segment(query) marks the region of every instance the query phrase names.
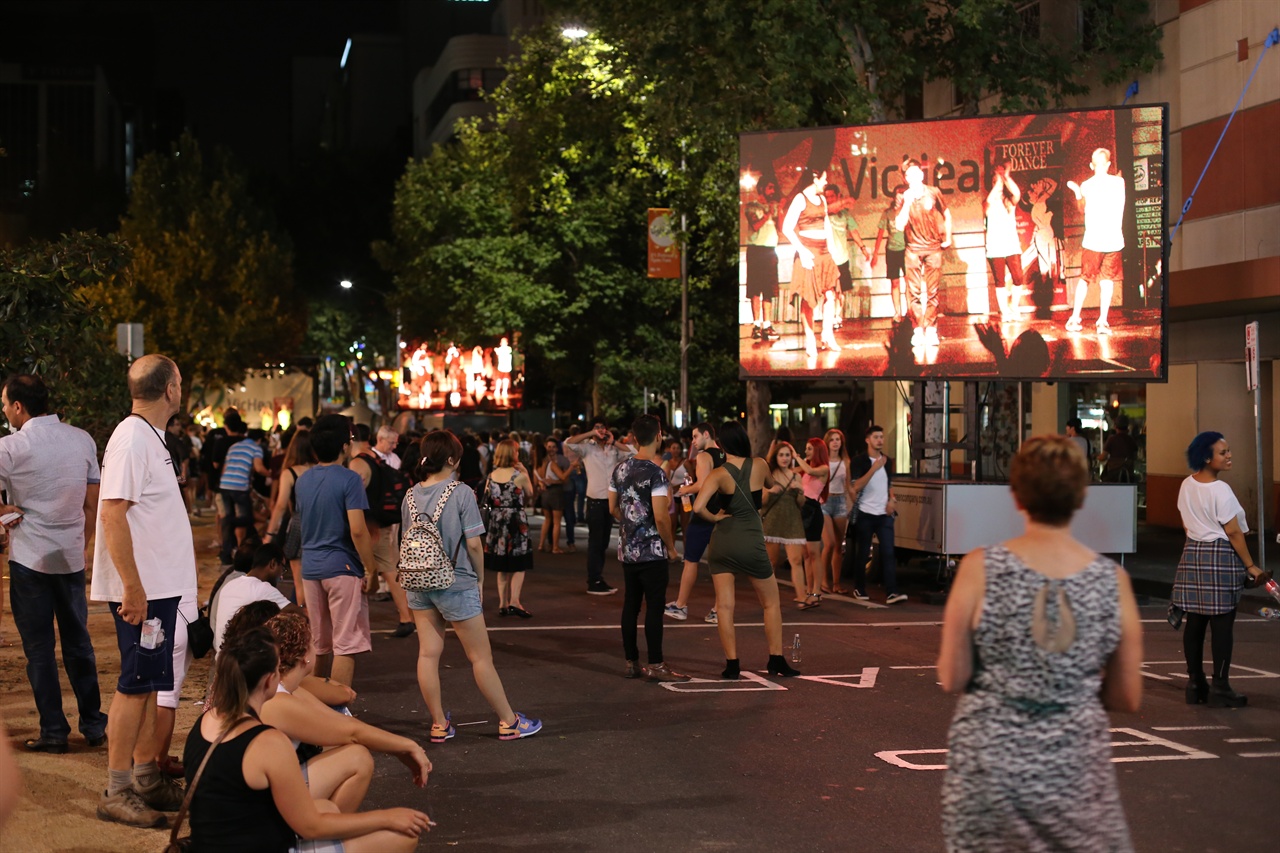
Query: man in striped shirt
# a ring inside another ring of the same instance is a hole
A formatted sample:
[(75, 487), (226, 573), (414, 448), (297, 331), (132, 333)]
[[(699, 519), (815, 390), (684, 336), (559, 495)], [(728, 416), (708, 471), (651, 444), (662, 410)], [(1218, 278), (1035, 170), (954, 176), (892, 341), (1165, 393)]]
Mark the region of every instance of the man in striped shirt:
[(234, 551), (244, 539), (247, 531), (253, 524), (253, 510), (250, 490), (252, 473), (269, 476), (269, 470), (264, 463), (262, 450), (258, 443), (246, 437), (246, 426), (240, 416), (226, 417), (224, 424), (230, 446), (221, 464), (219, 489), (223, 504), (223, 539), (220, 557), (224, 565), (231, 565)]

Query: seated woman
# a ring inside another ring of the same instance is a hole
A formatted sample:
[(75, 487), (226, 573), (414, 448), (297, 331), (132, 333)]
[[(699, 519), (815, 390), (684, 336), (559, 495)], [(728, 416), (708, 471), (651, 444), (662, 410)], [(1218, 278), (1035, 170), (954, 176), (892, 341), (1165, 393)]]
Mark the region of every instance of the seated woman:
[[(244, 605), (232, 616), (224, 630), (224, 638), (242, 634), (252, 628), (261, 627), (280, 612), (280, 608), (275, 602), (268, 600), (261, 600)], [(309, 693), (326, 705), (335, 708), (342, 709), (356, 698), (357, 693), (346, 684), (309, 674), (302, 683)]]
[(315, 850), (314, 839), (330, 840), (324, 849), (361, 853), (365, 851), (413, 851), (419, 836), (433, 825), (426, 813), (399, 807), (356, 814), (342, 814), (333, 802), (312, 799), (287, 737), (259, 720), (263, 705), (275, 694), (279, 681), (277, 654), (270, 633), (259, 628), (227, 640), (217, 659), (211, 700), (187, 737), (184, 758), (189, 784), (204, 764), (190, 804), (191, 849), (203, 853)]
[[(283, 732), (291, 740), (313, 798), (332, 800), (344, 812), (354, 812), (363, 800), (373, 774), (372, 750), (395, 755), (413, 770), (415, 784), (421, 787), (431, 766), (420, 746), (408, 739), (390, 734), (331, 707), (315, 695), (306, 685), (317, 680), (310, 672), (314, 666), (315, 654), (309, 637), (301, 637), (296, 631), (309, 629), (308, 618), (304, 614), (269, 612), (258, 602), (241, 609), (228, 625), (226, 640), (263, 626), (284, 644), (277, 650), (281, 663), (281, 693), (266, 704), (263, 721)], [(322, 679), (318, 686), (328, 687)]]
[(302, 744), (325, 749), (317, 754), (312, 754), (302, 764), (313, 798), (331, 800), (344, 812), (354, 812), (362, 801), (372, 777), (373, 761), (370, 752), (375, 751), (396, 757), (410, 769), (415, 786), (424, 787), (431, 765), (421, 746), (407, 738), (390, 733), (328, 707), (303, 686), (313, 669), (316, 657), (307, 616), (291, 612), (277, 615), (265, 624), (276, 642), (279, 665), (280, 682), (276, 692), (264, 705), (261, 712), (262, 721), (288, 736), (297, 751)]

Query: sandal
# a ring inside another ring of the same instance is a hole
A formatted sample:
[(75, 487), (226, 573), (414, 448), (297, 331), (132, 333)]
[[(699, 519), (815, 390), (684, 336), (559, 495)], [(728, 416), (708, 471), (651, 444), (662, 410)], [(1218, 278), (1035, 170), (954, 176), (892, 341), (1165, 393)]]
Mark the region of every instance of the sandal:
[(817, 593), (810, 593), (804, 602), (800, 604), (798, 609), (803, 610), (808, 610), (820, 606), (821, 602), (821, 595)]
[(850, 591), (842, 587), (838, 586), (832, 588), (831, 593), (841, 595), (849, 595)]

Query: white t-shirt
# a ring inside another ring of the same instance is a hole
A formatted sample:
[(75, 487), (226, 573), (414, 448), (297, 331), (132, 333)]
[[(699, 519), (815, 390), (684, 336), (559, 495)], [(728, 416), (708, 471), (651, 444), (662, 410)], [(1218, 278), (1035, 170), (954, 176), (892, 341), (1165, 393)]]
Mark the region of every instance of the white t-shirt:
[(1082, 183), (1080, 188), (1084, 201), (1085, 230), (1081, 248), (1097, 252), (1118, 252), (1124, 248), (1124, 237), (1122, 227), (1126, 193), (1125, 179), (1118, 175), (1095, 175)]
[(1228, 540), (1223, 526), (1235, 517), (1242, 532), (1247, 534), (1249, 530), (1243, 509), (1228, 484), (1219, 480), (1203, 484), (1190, 475), (1181, 484), (1177, 505), (1189, 538), (1197, 541)]
[[(1022, 254), (1017, 228), (1016, 213), (1006, 206), (1003, 195), (1004, 191), (1003, 185), (997, 184), (990, 192), (987, 199), (986, 224), (986, 258), (1005, 258)], [(996, 286), (1004, 286), (1004, 281), (998, 281)]]
[(216, 653), (221, 648), (227, 624), (239, 609), (245, 605), (256, 601), (271, 600), (283, 608), (291, 602), (272, 585), (248, 575), (225, 581), (219, 590), (217, 611), (214, 615), (214, 649)]
[(848, 474), (848, 466), (845, 460), (837, 457), (829, 462), (829, 482), (828, 489), (830, 495), (842, 496), (846, 493)]
[(889, 482), (885, 467), (881, 466), (871, 477), (864, 488), (860, 496), (858, 507), (864, 514), (873, 515), (886, 515)]
[(103, 501), (121, 499), (131, 502), (126, 515), (139, 577), (149, 601), (197, 594), (197, 579), (192, 530), (162, 431), (158, 431), (142, 418), (130, 416), (124, 419), (113, 432), (103, 457), (90, 600), (120, 602), (123, 598), (123, 584), (107, 547), (103, 523)]

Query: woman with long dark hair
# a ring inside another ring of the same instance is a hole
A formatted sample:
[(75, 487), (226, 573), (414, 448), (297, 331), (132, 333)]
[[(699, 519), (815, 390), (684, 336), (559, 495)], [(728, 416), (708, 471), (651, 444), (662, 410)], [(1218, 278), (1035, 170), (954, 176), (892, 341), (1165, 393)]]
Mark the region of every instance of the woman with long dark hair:
[[(287, 560), (296, 560), (300, 559), (301, 539), (301, 522), (297, 515), (296, 500), (293, 489), (298, 478), (317, 463), (318, 459), (312, 446), (309, 430), (296, 430), (286, 449), (277, 488), (276, 499), (267, 526), (264, 541), (281, 542)], [(299, 576), (293, 579), (298, 606), (305, 606), (305, 592)]]
[[(762, 489), (774, 486), (766, 461), (752, 455), (746, 431), (737, 421), (725, 422), (718, 439), (726, 463), (710, 472), (697, 494), (694, 512), (715, 525), (707, 553), (715, 591), (718, 633), (726, 658), (725, 679), (736, 679), (741, 676), (734, 624), (736, 575), (748, 578), (761, 604), (769, 656), (766, 668), (771, 675), (792, 676), (801, 674), (788, 665), (782, 654), (782, 622), (777, 582), (765, 546), (762, 522), (758, 511)], [(723, 509), (713, 514), (707, 509), (713, 495), (719, 495)]]
[(433, 825), (429, 817), (418, 810), (399, 808), (344, 815), (330, 800), (313, 800), (289, 738), (259, 720), (262, 705), (275, 694), (279, 684), (278, 657), (272, 637), (265, 629), (255, 628), (225, 644), (217, 657), (210, 700), (188, 735), (184, 755), (188, 787), (209, 750), (213, 749), (193, 794), (189, 811), (193, 850), (211, 853), (242, 853), (247, 850), (286, 852), (316, 849), (307, 842), (317, 839), (341, 840), (340, 844), (326, 847), (353, 853), (415, 850), (419, 836)]
[(800, 509), (806, 500), (801, 487), (801, 474), (794, 468), (795, 450), (789, 442), (774, 440), (766, 459), (774, 484), (763, 491), (761, 514), (766, 548), (771, 565), (778, 565), (779, 550), (784, 550), (791, 572), (795, 603), (802, 609), (808, 609), (806, 590), (805, 565), (806, 543)]
[[(1183, 645), (1189, 679), (1186, 691), (1186, 703), (1236, 707), (1247, 704), (1247, 697), (1232, 690), (1229, 681), (1235, 616), (1242, 589), (1271, 578), (1254, 564), (1244, 537), (1249, 531), (1244, 511), (1229, 485), (1219, 477), (1232, 469), (1231, 451), (1222, 433), (1208, 431), (1198, 434), (1187, 448), (1186, 460), (1193, 473), (1181, 485), (1177, 504), (1187, 536), (1175, 577), (1171, 605), (1175, 618), (1185, 612), (1186, 625)], [(1213, 685), (1208, 684), (1203, 669), (1203, 646), (1207, 630), (1212, 630)]]

